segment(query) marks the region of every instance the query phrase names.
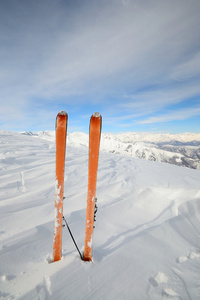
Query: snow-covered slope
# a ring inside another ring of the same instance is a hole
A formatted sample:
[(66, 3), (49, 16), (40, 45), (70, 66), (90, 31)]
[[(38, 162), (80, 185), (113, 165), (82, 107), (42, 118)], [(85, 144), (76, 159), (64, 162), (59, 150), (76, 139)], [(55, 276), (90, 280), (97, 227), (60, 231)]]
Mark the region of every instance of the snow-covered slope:
[[(196, 169), (200, 169), (200, 134), (195, 133), (173, 134), (163, 134), (141, 133), (127, 132), (129, 133), (118, 134), (118, 135), (109, 133), (107, 134), (103, 133), (101, 140), (101, 151), (127, 156), (130, 156), (153, 161), (163, 162)], [(68, 133), (68, 144), (75, 146), (88, 146), (88, 135), (81, 132)], [(39, 132), (25, 132), (22, 134), (33, 136), (51, 141), (55, 141), (55, 133), (52, 131), (43, 131)]]
[[(98, 207), (96, 227), (94, 231), (93, 248), (94, 261), (90, 263), (81, 261), (68, 234), (67, 229), (63, 228), (63, 259), (56, 263), (49, 263), (52, 255), (53, 240), (55, 153), (54, 142), (15, 133), (0, 131), (0, 190), (0, 299), (7, 299), (110, 299), (165, 299), (200, 299), (200, 171), (196, 170), (119, 155), (104, 152), (100, 153), (97, 189)], [(73, 147), (68, 142), (66, 162), (64, 214), (80, 248), (83, 250), (84, 240), (87, 185), (88, 149), (74, 143)]]

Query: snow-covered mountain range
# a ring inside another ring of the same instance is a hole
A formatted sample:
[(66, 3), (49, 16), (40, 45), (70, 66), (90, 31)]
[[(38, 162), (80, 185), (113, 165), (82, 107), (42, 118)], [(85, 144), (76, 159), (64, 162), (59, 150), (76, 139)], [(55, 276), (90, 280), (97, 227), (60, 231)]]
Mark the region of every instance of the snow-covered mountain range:
[[(128, 156), (135, 157), (148, 160), (169, 163), (174, 164), (179, 166), (183, 166), (195, 169), (200, 169), (200, 134), (194, 133), (173, 134), (167, 133), (162, 133), (158, 134), (152, 133), (143, 133), (127, 132), (129, 133), (118, 134), (106, 133), (102, 133), (101, 142), (101, 151)], [(68, 144), (78, 146), (88, 146), (88, 134), (80, 132), (75, 132), (73, 133), (68, 133)], [(45, 139), (51, 141), (55, 140), (55, 131), (41, 131), (39, 132), (23, 132), (23, 134)]]

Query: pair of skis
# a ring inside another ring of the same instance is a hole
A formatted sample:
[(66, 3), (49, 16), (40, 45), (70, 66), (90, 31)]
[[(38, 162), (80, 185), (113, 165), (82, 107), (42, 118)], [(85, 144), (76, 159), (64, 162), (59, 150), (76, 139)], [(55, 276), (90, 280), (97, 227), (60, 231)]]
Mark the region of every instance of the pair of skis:
[[(65, 161), (66, 143), (67, 124), (68, 118), (66, 111), (62, 111), (57, 115), (56, 122), (56, 169), (55, 192), (55, 213), (54, 230), (53, 253), (53, 262), (60, 260), (62, 256), (62, 235), (63, 207), (64, 178)], [(97, 175), (99, 152), (100, 141), (101, 131), (101, 125), (102, 119), (100, 113), (94, 113), (91, 117), (90, 121), (89, 138), (89, 154), (88, 177), (88, 189), (87, 198), (86, 221), (85, 237), (84, 256), (84, 261), (92, 261), (92, 239), (94, 223), (95, 205), (96, 185), (97, 179)]]

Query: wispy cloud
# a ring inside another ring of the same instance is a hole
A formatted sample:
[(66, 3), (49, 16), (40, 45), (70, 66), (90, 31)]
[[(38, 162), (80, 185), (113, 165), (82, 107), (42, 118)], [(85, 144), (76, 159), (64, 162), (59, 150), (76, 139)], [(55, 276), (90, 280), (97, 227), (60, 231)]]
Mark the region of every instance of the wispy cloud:
[[(1, 121), (6, 125), (5, 111), (9, 110), (15, 120), (17, 119), (21, 125), (26, 124), (30, 110), (37, 116), (42, 111), (45, 115), (45, 109), (40, 109), (39, 103), (52, 114), (61, 107), (65, 106), (77, 111), (78, 115), (82, 109), (85, 114), (90, 114), (90, 108), (101, 108), (103, 113), (110, 117), (121, 118), (121, 124), (128, 119), (143, 117), (148, 120), (150, 114), (156, 113), (174, 104), (181, 103), (195, 96), (200, 96), (200, 52), (199, 48), (200, 32), (200, 2), (196, 0), (187, 1), (175, 0), (164, 1), (156, 0), (141, 1), (137, 0), (115, 0), (97, 2), (89, 0), (83, 1), (62, 1), (46, 0), (38, 2), (31, 0), (12, 1), (8, 0), (0, 3), (0, 42), (1, 46), (0, 59), (0, 91)], [(35, 124), (41, 121), (35, 118)], [(35, 126), (33, 121), (30, 126)]]
[(170, 106), (175, 105), (197, 96), (200, 96), (200, 87), (198, 83), (185, 83), (185, 85), (176, 85), (168, 86), (161, 88), (160, 87), (151, 89), (147, 91), (141, 91), (132, 95), (130, 94), (126, 96), (127, 100), (119, 104), (121, 108), (127, 111), (133, 111), (139, 114), (139, 116), (150, 114), (157, 111), (161, 110), (166, 109)]
[(140, 124), (145, 124), (160, 123), (172, 121), (177, 120), (183, 120), (191, 118), (200, 114), (200, 107), (196, 107), (196, 108), (183, 109), (178, 111), (174, 111), (168, 112), (162, 115), (150, 117), (148, 119), (137, 122)]
[(172, 70), (171, 78), (173, 79), (182, 81), (188, 79), (188, 78), (192, 78), (199, 77), (200, 63), (200, 51), (190, 57), (181, 64), (174, 68), (173, 72)]

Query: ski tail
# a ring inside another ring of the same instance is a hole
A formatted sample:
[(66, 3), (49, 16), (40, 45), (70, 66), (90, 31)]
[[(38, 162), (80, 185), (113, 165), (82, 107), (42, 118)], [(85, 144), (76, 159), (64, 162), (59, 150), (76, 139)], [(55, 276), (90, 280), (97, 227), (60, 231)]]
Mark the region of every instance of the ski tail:
[(89, 139), (89, 155), (88, 178), (88, 191), (87, 198), (86, 221), (85, 239), (84, 254), (84, 261), (92, 261), (92, 239), (94, 222), (95, 202), (96, 190), (97, 174), (99, 154), (100, 141), (102, 121), (102, 116), (98, 113), (94, 113), (91, 118), (90, 122)]
[(53, 253), (53, 262), (60, 260), (62, 256), (62, 227), (63, 207), (63, 203), (64, 181), (65, 158), (66, 146), (66, 141), (68, 114), (64, 111), (62, 111), (57, 115), (56, 122), (56, 167), (55, 190), (55, 211), (54, 230)]

